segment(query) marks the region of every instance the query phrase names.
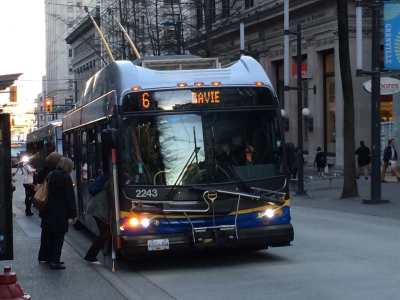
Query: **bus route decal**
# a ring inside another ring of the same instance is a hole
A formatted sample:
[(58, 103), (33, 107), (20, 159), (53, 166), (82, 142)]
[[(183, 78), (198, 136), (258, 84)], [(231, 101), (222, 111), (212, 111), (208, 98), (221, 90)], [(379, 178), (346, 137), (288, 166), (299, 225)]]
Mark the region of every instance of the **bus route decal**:
[(158, 190), (156, 189), (143, 189), (141, 190), (136, 190), (136, 197), (140, 198), (147, 197), (157, 197), (158, 195)]

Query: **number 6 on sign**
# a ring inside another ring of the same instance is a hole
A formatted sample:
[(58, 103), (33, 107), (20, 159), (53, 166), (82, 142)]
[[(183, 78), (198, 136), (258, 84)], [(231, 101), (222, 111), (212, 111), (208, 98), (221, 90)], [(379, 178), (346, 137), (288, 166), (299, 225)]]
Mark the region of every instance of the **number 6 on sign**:
[(144, 108), (149, 108), (150, 104), (150, 100), (148, 99), (149, 95), (150, 94), (146, 92), (142, 94), (142, 104)]

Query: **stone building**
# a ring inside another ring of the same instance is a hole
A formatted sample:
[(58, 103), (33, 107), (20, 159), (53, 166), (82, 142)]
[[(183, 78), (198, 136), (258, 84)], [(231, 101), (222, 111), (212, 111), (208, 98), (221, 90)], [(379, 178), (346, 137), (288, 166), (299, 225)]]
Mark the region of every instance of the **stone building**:
[[(36, 107), (35, 112), (37, 123), (39, 127), (43, 126), (48, 122), (52, 120), (59, 119), (70, 109), (73, 104), (74, 100), (73, 67), (71, 62), (74, 58), (74, 54), (72, 48), (65, 43), (65, 38), (72, 32), (74, 27), (86, 14), (83, 8), (87, 5), (91, 8), (99, 5), (101, 1), (81, 0), (70, 0), (62, 2), (55, 0), (50, 0), (45, 3), (46, 56), (46, 76), (43, 81), (43, 91), (35, 101)], [(53, 99), (53, 111), (46, 114), (44, 111), (45, 99)]]
[[(71, 48), (74, 54), (73, 58), (71, 62), (73, 77), (71, 81), (76, 89), (75, 98), (79, 100), (84, 90), (84, 86), (87, 79), (93, 76), (102, 66), (102, 62), (101, 43), (99, 35), (89, 17), (85, 16), (74, 28), (74, 30), (66, 37), (66, 42)], [(98, 26), (100, 25), (100, 8), (96, 8), (90, 13)]]
[[(309, 108), (313, 122), (306, 127), (306, 120), (303, 120), (303, 137), (305, 157), (309, 164), (313, 164), (317, 147), (321, 147), (328, 155), (328, 163), (337, 169), (343, 169), (343, 134), (345, 130), (343, 121), (345, 96), (342, 92), (339, 56), (337, 10), (337, 2), (332, 0), (318, 1), (290, 0), (290, 31), (296, 31), (298, 22), (302, 28), (301, 56), (302, 64), (302, 86), (309, 89), (303, 91), (303, 108)], [(242, 2), (240, 17), (231, 22), (229, 26), (213, 33), (214, 54), (226, 63), (236, 60), (240, 54), (240, 22), (245, 24), (245, 51), (257, 59), (269, 76), (279, 96), (281, 108), (285, 110), (289, 125), (286, 135), (286, 141), (291, 141), (297, 144), (298, 127), (297, 112), (297, 91), (284, 92), (284, 0), (247, 0)], [(349, 17), (350, 53), (355, 103), (355, 148), (359, 146), (359, 141), (363, 140), (370, 148), (371, 140), (371, 94), (364, 90), (363, 84), (372, 78), (368, 76), (356, 76), (356, 21), (355, 17), (356, 1), (348, 1)], [(382, 146), (386, 145), (387, 138), (400, 138), (397, 128), (400, 117), (400, 109), (399, 94), (381, 96), (381, 121), (391, 123), (382, 123), (383, 128), (387, 124), (392, 128), (382, 138)], [(371, 70), (371, 29), (372, 13), (370, 8), (363, 7), (363, 70)], [(297, 36), (290, 34), (290, 87), (297, 87), (297, 79), (291, 71), (297, 60)], [(383, 72), (381, 77), (398, 77), (398, 72)], [(372, 1), (363, 0), (363, 3), (372, 5)], [(196, 45), (192, 45), (191, 51), (197, 50)], [(221, 7), (216, 6), (215, 10), (221, 12)]]

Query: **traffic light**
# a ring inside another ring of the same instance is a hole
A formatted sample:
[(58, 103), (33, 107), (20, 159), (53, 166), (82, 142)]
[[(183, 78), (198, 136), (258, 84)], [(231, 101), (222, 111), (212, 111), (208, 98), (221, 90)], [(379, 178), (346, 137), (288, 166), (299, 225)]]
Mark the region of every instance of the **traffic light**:
[(46, 99), (45, 102), (45, 112), (48, 113), (52, 112), (53, 110), (53, 103), (52, 99)]
[(10, 102), (17, 102), (17, 86), (10, 86)]

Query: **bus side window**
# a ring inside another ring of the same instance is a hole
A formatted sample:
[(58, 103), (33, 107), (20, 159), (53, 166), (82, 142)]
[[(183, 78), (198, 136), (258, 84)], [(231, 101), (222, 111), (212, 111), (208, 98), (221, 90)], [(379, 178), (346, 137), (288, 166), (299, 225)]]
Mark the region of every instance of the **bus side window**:
[(68, 158), (70, 158), (74, 163), (75, 165), (74, 150), (74, 134), (72, 131), (69, 135), (69, 154)]
[(69, 135), (68, 133), (64, 133), (63, 136), (63, 154), (65, 157), (69, 157)]
[(83, 181), (88, 181), (88, 160), (87, 137), (87, 133), (86, 131), (82, 131), (81, 140), (81, 148), (82, 154), (81, 158), (82, 170), (82, 177)]
[(94, 127), (90, 127), (88, 134), (89, 133), (88, 138), (89, 136), (88, 151), (88, 159), (87, 163), (88, 173), (88, 180), (92, 179), (96, 179), (96, 131)]

